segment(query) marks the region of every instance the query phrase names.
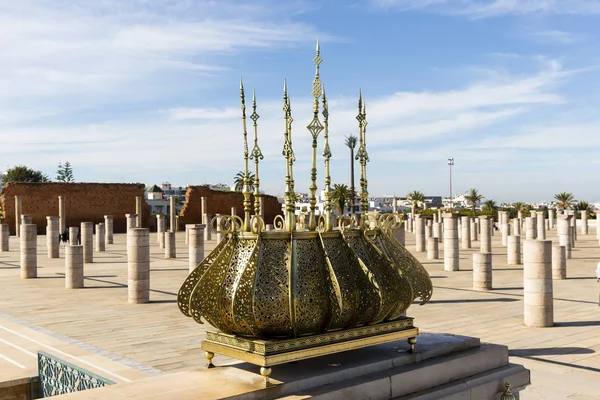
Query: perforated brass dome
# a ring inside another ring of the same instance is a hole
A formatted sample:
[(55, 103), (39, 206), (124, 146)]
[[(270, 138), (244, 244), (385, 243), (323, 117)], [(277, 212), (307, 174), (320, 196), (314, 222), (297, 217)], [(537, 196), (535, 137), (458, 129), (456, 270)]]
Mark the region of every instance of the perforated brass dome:
[[(351, 228), (326, 232), (312, 231), (264, 231), (257, 234), (247, 233), (233, 228), (213, 251), (187, 278), (180, 290), (178, 300), (181, 311), (202, 324), (202, 319), (221, 331), (238, 335), (265, 338), (285, 338), (316, 334), (399, 319), (418, 295), (424, 303), (430, 299), (432, 287), (429, 275), (419, 262), (392, 236), (391, 229), (378, 227), (370, 230)], [(223, 224), (230, 226), (235, 225), (234, 219)]]

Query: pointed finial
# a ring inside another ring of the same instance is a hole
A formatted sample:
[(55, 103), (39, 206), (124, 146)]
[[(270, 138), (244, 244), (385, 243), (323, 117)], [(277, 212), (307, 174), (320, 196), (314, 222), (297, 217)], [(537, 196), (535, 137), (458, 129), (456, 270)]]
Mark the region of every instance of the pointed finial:
[(254, 105), (256, 105), (256, 99), (255, 88), (253, 88), (253, 95), (252, 100)]
[(288, 79), (284, 78), (284, 93), (287, 93), (287, 80)]
[(323, 98), (325, 98), (325, 88), (323, 83), (321, 84), (322, 94)]
[(316, 49), (317, 54), (320, 53), (320, 44), (319, 39), (317, 36)]
[(240, 78), (240, 89), (243, 90), (243, 80), (241, 75)]

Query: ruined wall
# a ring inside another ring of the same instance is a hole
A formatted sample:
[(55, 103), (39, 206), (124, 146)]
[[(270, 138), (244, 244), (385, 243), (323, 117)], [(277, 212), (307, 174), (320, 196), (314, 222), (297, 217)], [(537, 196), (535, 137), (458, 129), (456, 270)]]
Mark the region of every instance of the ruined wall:
[[(58, 196), (65, 196), (66, 210), (66, 227), (79, 226), (81, 222), (88, 222), (99, 223), (104, 222), (104, 215), (114, 215), (114, 233), (126, 233), (126, 221), (125, 214), (135, 214), (135, 196), (144, 196), (144, 184), (98, 183), (8, 183), (3, 186), (0, 196), (4, 218), (4, 223), (9, 224), (11, 234), (15, 234), (15, 195), (22, 195), (22, 213), (33, 217), (33, 224), (38, 225), (38, 233), (45, 234), (46, 216), (59, 216), (59, 205)], [(142, 221), (143, 227), (148, 227), (150, 212), (150, 207), (144, 202)]]
[[(212, 190), (207, 186), (188, 186), (185, 203), (180, 213), (180, 221), (179, 226), (181, 230), (185, 229), (185, 224), (193, 224), (202, 222), (201, 212), (201, 197), (207, 197), (207, 213), (213, 216), (216, 214), (231, 214), (231, 207), (236, 207), (237, 215), (243, 219), (243, 196), (241, 192), (236, 192)], [(266, 224), (272, 224), (275, 216), (282, 214), (281, 205), (276, 196), (266, 195), (261, 195), (264, 199), (264, 215)], [(253, 195), (251, 199), (253, 205), (254, 200)]]

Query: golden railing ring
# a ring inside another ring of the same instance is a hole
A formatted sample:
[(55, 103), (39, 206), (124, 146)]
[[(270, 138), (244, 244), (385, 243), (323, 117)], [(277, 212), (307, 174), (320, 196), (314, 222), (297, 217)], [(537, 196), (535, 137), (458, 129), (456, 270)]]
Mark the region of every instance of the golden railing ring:
[(217, 233), (228, 234), (241, 231), (243, 225), (243, 221), (240, 217), (236, 216), (226, 215), (222, 215), (213, 217), (210, 223), (211, 230)]
[(266, 230), (266, 225), (262, 217), (258, 215), (253, 215), (250, 221), (251, 231), (251, 232), (255, 234), (259, 234), (264, 231)]

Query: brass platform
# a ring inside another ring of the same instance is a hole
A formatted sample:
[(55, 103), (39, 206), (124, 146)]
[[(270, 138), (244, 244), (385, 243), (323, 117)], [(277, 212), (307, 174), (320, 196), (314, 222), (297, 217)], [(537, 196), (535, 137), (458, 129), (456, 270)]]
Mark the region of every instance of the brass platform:
[(201, 344), (208, 362), (208, 368), (214, 367), (212, 361), (214, 354), (218, 354), (230, 357), (256, 365), (261, 367), (260, 373), (265, 379), (265, 385), (269, 386), (270, 367), (277, 365), (376, 345), (402, 339), (408, 339), (411, 353), (414, 349), (419, 329), (413, 326), (413, 318), (406, 317), (400, 320), (322, 334), (290, 339), (270, 340), (243, 337), (216, 331), (208, 331), (206, 338)]

